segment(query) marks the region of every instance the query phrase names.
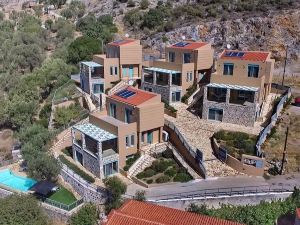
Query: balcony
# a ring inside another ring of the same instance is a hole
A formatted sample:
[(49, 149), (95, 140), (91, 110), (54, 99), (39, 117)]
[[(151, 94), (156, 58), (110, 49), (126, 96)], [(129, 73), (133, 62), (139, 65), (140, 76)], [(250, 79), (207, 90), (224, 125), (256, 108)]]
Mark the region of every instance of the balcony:
[(230, 96), (229, 103), (232, 104), (242, 105), (246, 106), (250, 104), (253, 104), (255, 100), (255, 92), (250, 91), (236, 90), (230, 90)]
[(207, 89), (207, 100), (209, 101), (220, 102), (218, 103), (226, 102), (226, 99), (227, 89), (223, 88), (209, 87)]

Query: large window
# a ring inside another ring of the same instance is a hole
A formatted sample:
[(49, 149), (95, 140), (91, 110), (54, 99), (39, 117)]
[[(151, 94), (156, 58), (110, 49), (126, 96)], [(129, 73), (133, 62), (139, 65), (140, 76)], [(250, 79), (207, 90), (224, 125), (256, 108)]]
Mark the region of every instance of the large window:
[(184, 53), (183, 56), (183, 63), (191, 63), (191, 53)]
[(193, 73), (191, 72), (187, 72), (187, 74), (186, 81), (189, 82), (193, 81)]
[(130, 118), (132, 114), (132, 110), (126, 108), (125, 111), (125, 121), (126, 123), (130, 123)]
[(234, 65), (235, 64), (229, 63), (224, 63), (224, 68), (223, 75), (233, 75)]
[(230, 90), (230, 100), (229, 102), (233, 104), (240, 104), (242, 105), (246, 103), (244, 102), (249, 102), (254, 103), (255, 94), (256, 93), (252, 91), (238, 90)]
[(172, 85), (181, 86), (181, 74), (179, 73), (174, 74), (173, 72), (172, 77)]
[(208, 119), (213, 120), (222, 121), (223, 115), (223, 111), (222, 109), (210, 108), (209, 111)]
[(116, 105), (112, 103), (110, 103), (110, 109), (109, 113), (110, 111), (110, 116), (116, 118)]
[(253, 77), (257, 78), (259, 73), (259, 66), (257, 65), (250, 65), (252, 64), (248, 65), (248, 77)]
[(102, 84), (93, 84), (93, 93), (96, 94), (103, 93), (104, 92), (103, 88), (104, 90), (104, 85)]
[(133, 134), (131, 135), (127, 135), (125, 139), (126, 139), (126, 146), (127, 148), (132, 147), (134, 147), (135, 143), (135, 135)]
[(179, 91), (174, 91), (176, 92), (172, 92), (172, 102), (176, 102), (180, 101), (181, 96), (181, 92)]
[(227, 89), (223, 88), (208, 87), (207, 92), (207, 98), (209, 101), (222, 102), (226, 102), (226, 97)]
[(110, 75), (114, 75), (114, 67), (112, 66), (110, 66)]
[(175, 62), (175, 52), (169, 52), (168, 56), (169, 54), (169, 62)]

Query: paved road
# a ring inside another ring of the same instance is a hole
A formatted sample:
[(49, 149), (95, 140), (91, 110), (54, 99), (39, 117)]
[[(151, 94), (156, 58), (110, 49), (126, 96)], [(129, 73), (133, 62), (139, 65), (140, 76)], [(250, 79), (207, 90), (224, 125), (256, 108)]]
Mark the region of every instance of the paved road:
[(236, 188), (234, 187), (245, 188), (243, 187), (249, 188), (250, 186), (255, 190), (259, 186), (265, 186), (272, 185), (273, 187), (280, 188), (283, 186), (286, 189), (293, 190), (294, 186), (300, 186), (300, 174), (294, 174), (296, 175), (282, 176), (278, 176), (274, 178), (267, 180), (262, 177), (237, 176), (233, 177), (211, 178), (204, 180), (197, 180), (187, 183), (177, 183), (162, 185), (156, 187), (152, 187), (147, 189), (139, 186), (135, 184), (131, 184), (128, 186), (127, 195), (134, 195), (137, 190), (145, 190), (147, 199), (152, 199), (150, 200), (159, 199), (163, 199), (174, 196), (178, 195), (195, 194), (202, 192), (206, 189), (229, 188)]

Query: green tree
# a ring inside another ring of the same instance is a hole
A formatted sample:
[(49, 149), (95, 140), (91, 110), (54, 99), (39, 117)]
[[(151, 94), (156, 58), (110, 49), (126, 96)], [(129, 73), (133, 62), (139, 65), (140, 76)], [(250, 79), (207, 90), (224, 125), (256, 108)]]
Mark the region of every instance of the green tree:
[(48, 3), (53, 5), (57, 8), (61, 8), (62, 5), (66, 4), (66, 0), (46, 0)]
[(92, 204), (86, 204), (86, 205), (82, 207), (79, 211), (70, 218), (70, 225), (97, 225), (98, 213), (96, 206)]
[(77, 103), (75, 104), (73, 104), (67, 107), (65, 107), (57, 108), (55, 112), (55, 125), (59, 127), (63, 127), (66, 128), (69, 123), (78, 118), (79, 118), (81, 109), (81, 106)]
[(60, 12), (61, 16), (65, 17), (67, 19), (71, 19), (73, 17), (73, 13), (71, 9), (67, 8), (65, 9), (64, 9)]
[(119, 208), (120, 207), (122, 203), (122, 199), (121, 196), (126, 193), (127, 188), (126, 184), (121, 181), (118, 177), (114, 176), (106, 179), (104, 181), (106, 187), (109, 192), (110, 195), (106, 203), (105, 208), (107, 213), (111, 211), (113, 209)]
[(42, 210), (40, 206), (35, 198), (29, 195), (17, 195), (15, 194), (5, 198), (0, 199), (0, 224), (3, 225), (50, 225), (47, 217)]
[(101, 53), (101, 44), (97, 39), (85, 36), (77, 38), (75, 41), (72, 42), (68, 48), (68, 62), (75, 64), (76, 64), (81, 61), (86, 60), (91, 60), (93, 55), (97, 53)]
[(53, 25), (53, 20), (49, 19), (48, 18), (45, 22), (45, 25), (46, 29), (51, 30)]

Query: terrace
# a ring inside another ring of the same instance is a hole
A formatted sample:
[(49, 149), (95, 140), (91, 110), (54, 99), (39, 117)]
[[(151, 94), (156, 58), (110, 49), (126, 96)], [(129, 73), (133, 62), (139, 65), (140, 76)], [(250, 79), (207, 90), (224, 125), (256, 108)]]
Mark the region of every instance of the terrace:
[(172, 70), (171, 70), (152, 67), (148, 68), (145, 68), (144, 71), (144, 82), (145, 82), (156, 85), (165, 86), (181, 86), (182, 81), (181, 80), (181, 72)]

